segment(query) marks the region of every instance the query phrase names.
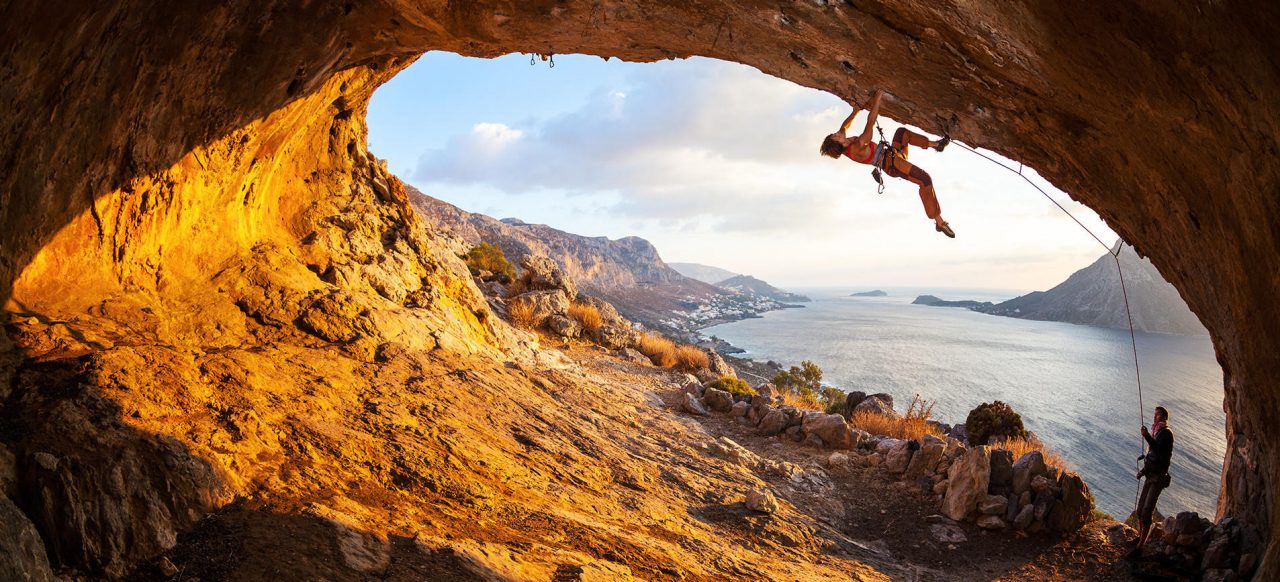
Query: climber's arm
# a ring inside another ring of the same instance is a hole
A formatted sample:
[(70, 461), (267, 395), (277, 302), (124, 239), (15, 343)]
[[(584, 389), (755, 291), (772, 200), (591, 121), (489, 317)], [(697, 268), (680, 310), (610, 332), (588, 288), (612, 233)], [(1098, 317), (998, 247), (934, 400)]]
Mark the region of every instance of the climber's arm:
[(867, 121), (863, 131), (859, 138), (862, 143), (872, 143), (873, 136), (873, 132), (878, 115), (881, 98), (883, 94), (883, 90), (877, 90), (871, 99), (869, 105), (869, 113)]

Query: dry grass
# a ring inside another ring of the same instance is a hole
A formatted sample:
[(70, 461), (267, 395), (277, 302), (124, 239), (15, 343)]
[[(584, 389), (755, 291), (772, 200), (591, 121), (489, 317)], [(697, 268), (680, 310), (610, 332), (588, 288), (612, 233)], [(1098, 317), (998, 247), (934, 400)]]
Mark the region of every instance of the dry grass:
[(1009, 450), (1015, 461), (1025, 454), (1032, 451), (1040, 451), (1044, 458), (1046, 465), (1057, 468), (1061, 471), (1070, 471), (1074, 470), (1059, 453), (1048, 448), (1038, 439), (1033, 435), (1026, 438), (1009, 439), (995, 443), (990, 448), (995, 449), (999, 448)]
[(526, 329), (532, 329), (536, 327), (539, 322), (535, 319), (535, 309), (532, 302), (524, 301), (515, 301), (509, 305), (509, 312), (512, 323), (518, 327)]
[(915, 395), (906, 412), (903, 416), (896, 416), (872, 412), (856, 412), (851, 419), (851, 423), (854, 427), (875, 435), (882, 435), (902, 439), (922, 439), (927, 433), (942, 439), (943, 435), (940, 429), (928, 422), (931, 416), (933, 404)]
[(691, 372), (709, 367), (710, 362), (707, 353), (696, 347), (689, 345), (678, 346), (675, 353), (676, 366), (680, 371)]
[(569, 317), (575, 320), (588, 332), (595, 333), (605, 324), (599, 311), (595, 306), (588, 304), (575, 302), (570, 307), (568, 313)]
[(659, 335), (642, 333), (637, 347), (638, 351), (647, 356), (653, 364), (662, 367), (671, 367), (677, 364), (677, 346), (673, 341)]
[(783, 399), (783, 406), (792, 406), (798, 409), (805, 410), (823, 410), (822, 405), (814, 395), (806, 395), (784, 390), (779, 393)]

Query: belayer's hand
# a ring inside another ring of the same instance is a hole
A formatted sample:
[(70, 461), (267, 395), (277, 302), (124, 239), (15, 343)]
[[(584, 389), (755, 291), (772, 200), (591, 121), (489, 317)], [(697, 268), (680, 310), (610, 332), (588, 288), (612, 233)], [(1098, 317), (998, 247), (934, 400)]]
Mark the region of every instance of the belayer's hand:
[(1141, 431), (1142, 436), (1147, 437), (1149, 436), (1149, 432), (1147, 427), (1145, 426), (1146, 425), (1142, 426)]
[(1138, 472), (1135, 477), (1135, 479), (1141, 480), (1142, 478), (1142, 472)]

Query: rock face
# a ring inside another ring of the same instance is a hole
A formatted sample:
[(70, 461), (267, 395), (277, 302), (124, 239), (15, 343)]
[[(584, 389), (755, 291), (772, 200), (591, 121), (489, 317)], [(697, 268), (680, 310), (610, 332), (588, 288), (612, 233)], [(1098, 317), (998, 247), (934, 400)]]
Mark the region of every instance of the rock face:
[(979, 501), (986, 500), (990, 473), (989, 453), (986, 446), (970, 447), (964, 454), (953, 461), (948, 474), (948, 488), (943, 500), (942, 513), (951, 519), (959, 521), (964, 519), (970, 512), (975, 510)]
[[(4, 418), (52, 418), (30, 438), (74, 432), (47, 402), (24, 400), (58, 375), (138, 357), (137, 374), (99, 375), (66, 385), (139, 410), (200, 411), (133, 417), (132, 424), (221, 460), (231, 484), (249, 482), (266, 462), (232, 452), (212, 434), (238, 434), (250, 402), (256, 415), (298, 399), (302, 391), (261, 389), (262, 375), (245, 373), (245, 364), (270, 355), (277, 364), (313, 349), (311, 390), (327, 390), (339, 380), (372, 385), (385, 370), (340, 371), (340, 365), (370, 360), (382, 345), (395, 343), (457, 361), (459, 370), (521, 344), (517, 336), (498, 324), (461, 264), (412, 211), (404, 187), (367, 153), (363, 116), (372, 92), (424, 50), (443, 50), (481, 57), (520, 51), (597, 54), (643, 62), (692, 54), (738, 61), (809, 87), (861, 98), (873, 87), (886, 87), (885, 115), (992, 150), (1023, 162), (1094, 210), (1165, 275), (1208, 329), (1224, 373), (1228, 439), (1219, 512), (1246, 520), (1261, 532), (1257, 579), (1280, 578), (1280, 508), (1272, 492), (1280, 474), (1279, 428), (1273, 418), (1280, 405), (1280, 309), (1274, 305), (1280, 250), (1274, 194), (1280, 187), (1275, 166), (1280, 116), (1273, 56), (1280, 52), (1280, 6), (1273, 2), (1182, 5), (1140, 11), (1105, 3), (1030, 3), (1014, 7), (988, 0), (947, 7), (826, 2), (561, 2), (554, 4), (388, 0), (374, 3), (281, 3), (43, 2), (20, 0), (6, 4), (0, 24), (0, 98), (0, 301), (10, 315), (0, 342), (28, 377), (5, 402)], [(318, 299), (347, 292), (358, 305), (349, 325), (302, 331), (294, 325)], [(156, 389), (135, 395), (108, 388), (111, 382), (138, 382)], [(45, 442), (13, 443), (5, 442), (23, 460)], [(115, 452), (86, 440), (83, 451)], [(320, 424), (298, 433), (324, 435)], [(195, 372), (164, 376), (183, 365)]]
[(36, 529), (26, 517), (7, 497), (0, 495), (0, 579), (17, 581), (48, 582), (55, 580), (48, 561), (43, 543)]
[[(1047, 291), (1035, 292), (994, 305), (988, 304), (977, 309), (985, 313), (1028, 319), (1056, 321), (1114, 328), (1127, 328), (1129, 320), (1125, 309), (1120, 277), (1112, 255), (1104, 255), (1091, 265), (1074, 273), (1063, 282)], [(1150, 260), (1138, 256), (1132, 246), (1117, 242), (1111, 252), (1118, 252), (1129, 300), (1134, 328), (1140, 331), (1192, 335), (1206, 335), (1204, 327), (1183, 301), (1176, 289), (1162, 277)]]

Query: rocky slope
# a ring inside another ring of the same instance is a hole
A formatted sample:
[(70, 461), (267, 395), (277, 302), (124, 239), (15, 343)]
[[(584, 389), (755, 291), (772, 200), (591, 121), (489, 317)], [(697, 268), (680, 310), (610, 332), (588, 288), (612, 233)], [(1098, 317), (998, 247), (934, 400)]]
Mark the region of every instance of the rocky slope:
[[(1030, 293), (995, 305), (976, 306), (975, 310), (990, 314), (1029, 319), (1064, 322), (1111, 328), (1127, 328), (1129, 324), (1119, 273), (1112, 255), (1104, 255), (1092, 264), (1074, 273), (1063, 282), (1047, 291)], [(1133, 247), (1117, 242), (1119, 257), (1127, 291), (1134, 329), (1147, 332), (1193, 335), (1204, 335), (1208, 332), (1186, 305), (1176, 289), (1164, 279), (1149, 260), (1138, 256)]]
[(757, 315), (765, 311), (781, 308), (780, 300), (770, 295), (743, 292), (705, 283), (682, 275), (663, 261), (655, 247), (643, 238), (629, 237), (613, 240), (603, 237), (586, 237), (538, 224), (529, 224), (517, 219), (498, 220), (482, 214), (468, 212), (406, 186), (415, 209), (429, 220), (434, 228), (448, 236), (456, 253), (461, 254), (484, 241), (499, 246), (510, 260), (517, 263), (526, 256), (544, 256), (555, 260), (564, 272), (579, 283), (584, 292), (610, 302), (627, 318), (668, 333), (685, 336), (702, 327)]
[[(798, 578), (816, 568), (876, 577), (843, 557), (835, 566), (811, 536), (790, 547), (753, 522), (725, 522), (716, 497), (658, 487), (703, 475), (671, 470), (688, 456), (678, 422), (582, 394), (615, 392), (630, 380), (569, 381), (550, 354), (495, 318), (455, 255), (414, 214), (405, 191), (367, 152), (363, 114), (374, 89), (427, 49), (487, 57), (513, 52), (582, 53), (642, 61), (698, 55), (737, 61), (803, 85), (850, 96), (886, 87), (885, 115), (1022, 161), (1099, 214), (1159, 268), (1209, 330), (1224, 374), (1228, 442), (1219, 512), (1255, 529), (1257, 579), (1280, 576), (1280, 510), (1273, 483), (1280, 482), (1280, 399), (1279, 216), (1280, 88), (1280, 6), (1273, 2), (1173, 4), (1137, 7), (1110, 3), (889, 3), (641, 0), (540, 2), (419, 0), (199, 2), (14, 0), (0, 13), (0, 300), (6, 313), (0, 347), (0, 457), (14, 511), (5, 511), (5, 532), (38, 532), (53, 563), (97, 574), (119, 574), (173, 546), (185, 531), (212, 541), (192, 555), (245, 555), (262, 579), (293, 568), (330, 579), (385, 576), (392, 567), (410, 566), (404, 578), (606, 577), (624, 562), (648, 578)], [(756, 549), (772, 542), (790, 548), (775, 554)], [(237, 518), (201, 521), (213, 510)], [(709, 485), (731, 490), (736, 476)], [(28, 543), (19, 555), (39, 560)]]

